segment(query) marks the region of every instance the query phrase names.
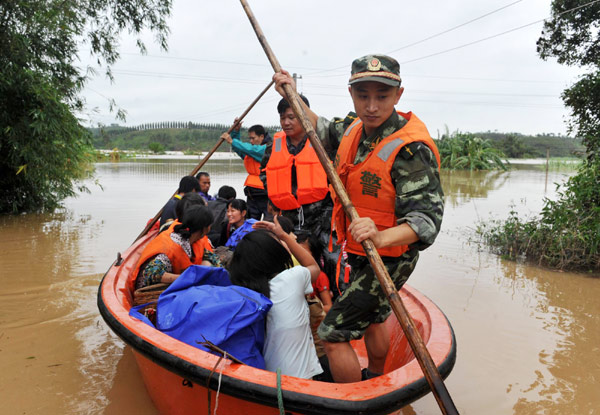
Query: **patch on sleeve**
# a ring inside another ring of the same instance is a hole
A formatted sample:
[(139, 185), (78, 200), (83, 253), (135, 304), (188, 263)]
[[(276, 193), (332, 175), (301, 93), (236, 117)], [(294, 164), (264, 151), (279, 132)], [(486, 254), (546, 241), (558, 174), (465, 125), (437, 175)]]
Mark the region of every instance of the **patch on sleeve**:
[(402, 148), (399, 154), (406, 160), (408, 160), (412, 158), (419, 149), (420, 143), (412, 143)]

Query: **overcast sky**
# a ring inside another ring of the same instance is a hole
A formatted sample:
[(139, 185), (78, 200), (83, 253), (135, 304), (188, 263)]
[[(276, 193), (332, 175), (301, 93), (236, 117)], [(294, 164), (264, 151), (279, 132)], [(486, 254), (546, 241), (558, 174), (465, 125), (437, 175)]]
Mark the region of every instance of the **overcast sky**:
[[(542, 30), (541, 20), (549, 17), (551, 0), (459, 0), (448, 2), (425, 0), (420, 2), (394, 1), (320, 1), (306, 0), (268, 1), (248, 0), (251, 7), (272, 49), (283, 68), (299, 74), (298, 89), (308, 97), (315, 113), (329, 118), (344, 115), (353, 108), (347, 87), (352, 59), (370, 53), (386, 53), (399, 60), (405, 92), (396, 108), (402, 111), (412, 111), (425, 122), (434, 138), (446, 130), (518, 132), (523, 134), (566, 133), (565, 120), (568, 114), (560, 98), (562, 90), (575, 81), (580, 70), (557, 64), (555, 60), (543, 61), (536, 54), (536, 42)], [(269, 82), (273, 71), (238, 0), (175, 0), (170, 20), (169, 52), (161, 52), (150, 35), (144, 37), (148, 48), (147, 56), (139, 54), (131, 37), (123, 37), (120, 47), (122, 57), (113, 68), (115, 79), (113, 85), (101, 73), (89, 82), (84, 92), (90, 111), (85, 116), (89, 125), (119, 123), (109, 111), (107, 98), (113, 98), (127, 113), (127, 125), (158, 121), (183, 121), (229, 123), (244, 110)], [(246, 118), (245, 126), (254, 124), (277, 125), (279, 121), (276, 106), (280, 96), (271, 89)], [(82, 46), (82, 67), (90, 62)]]

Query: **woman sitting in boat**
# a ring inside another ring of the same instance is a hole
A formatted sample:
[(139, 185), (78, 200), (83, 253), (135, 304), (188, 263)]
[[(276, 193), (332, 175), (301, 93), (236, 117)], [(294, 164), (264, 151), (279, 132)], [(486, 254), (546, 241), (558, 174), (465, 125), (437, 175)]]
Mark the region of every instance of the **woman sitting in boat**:
[(135, 290), (140, 288), (159, 283), (171, 283), (187, 268), (193, 264), (212, 266), (209, 253), (212, 249), (209, 241), (205, 236), (208, 232), (213, 219), (210, 211), (207, 206), (195, 205), (184, 210), (182, 223), (175, 222), (166, 230), (162, 232), (146, 246), (139, 260), (135, 271), (136, 279)]
[[(229, 269), (231, 283), (252, 289), (268, 297), (274, 304), (267, 315), (266, 336), (263, 352), (267, 370), (274, 371), (281, 369), (281, 374), (309, 379), (323, 372), (317, 356), (310, 328), (308, 306), (304, 295), (313, 292), (311, 282), (318, 277), (320, 270), (312, 255), (297, 243), (293, 234), (286, 233), (281, 227), (276, 216), (273, 222), (260, 221), (255, 224), (256, 231), (246, 234), (236, 247)], [(301, 265), (293, 267), (291, 253)], [(285, 247), (282, 242), (287, 246), (290, 252)]]
[(248, 210), (246, 202), (241, 199), (234, 199), (227, 203), (226, 215), (228, 219), (228, 224), (223, 229), (220, 240), (220, 245), (225, 245), (233, 250), (244, 236), (248, 233), (253, 231), (253, 224), (257, 222), (255, 219), (246, 219)]

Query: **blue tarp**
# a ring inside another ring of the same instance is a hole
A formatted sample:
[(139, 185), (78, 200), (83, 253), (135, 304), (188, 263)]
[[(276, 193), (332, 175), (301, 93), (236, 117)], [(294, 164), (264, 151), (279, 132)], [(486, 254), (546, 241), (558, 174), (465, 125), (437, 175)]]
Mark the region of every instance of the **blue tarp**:
[(143, 306), (131, 308), (130, 315), (143, 321), (164, 333), (192, 346), (208, 351), (205, 347), (197, 343), (208, 340), (250, 366), (264, 369), (265, 365), (262, 353), (264, 342), (265, 316), (273, 304), (269, 299), (258, 293), (243, 287), (231, 285), (226, 269), (194, 265), (190, 267), (175, 280), (158, 298), (155, 326), (145, 317), (137, 311)]

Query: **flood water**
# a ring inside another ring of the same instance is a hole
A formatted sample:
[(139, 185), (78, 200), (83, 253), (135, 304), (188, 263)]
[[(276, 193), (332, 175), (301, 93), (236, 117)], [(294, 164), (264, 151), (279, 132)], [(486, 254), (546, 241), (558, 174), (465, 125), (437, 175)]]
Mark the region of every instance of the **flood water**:
[[(600, 306), (600, 276), (550, 271), (534, 266), (506, 261), (479, 248), (471, 239), (477, 220), (505, 218), (511, 208), (528, 215), (539, 211), (544, 197), (555, 197), (555, 182), (563, 182), (570, 172), (550, 170), (548, 177), (542, 167), (527, 165), (505, 172), (443, 172), (443, 183), (446, 196), (446, 210), (442, 230), (434, 246), (424, 252), (409, 283), (433, 300), (446, 314), (454, 328), (458, 346), (456, 366), (445, 383), (461, 414), (600, 414)], [(194, 160), (147, 160), (97, 164), (97, 177), (104, 190), (90, 183), (91, 193), (67, 200), (63, 209), (53, 214), (0, 217), (0, 414), (157, 414), (143, 386), (130, 350), (106, 327), (96, 308), (97, 285), (119, 251), (125, 250), (176, 189), (179, 179), (194, 168)], [(233, 185), (241, 196), (245, 175), (240, 161), (222, 160), (208, 163), (204, 169), (211, 172), (213, 194), (224, 184)], [(441, 413), (430, 394), (402, 411), (405, 415)]]

